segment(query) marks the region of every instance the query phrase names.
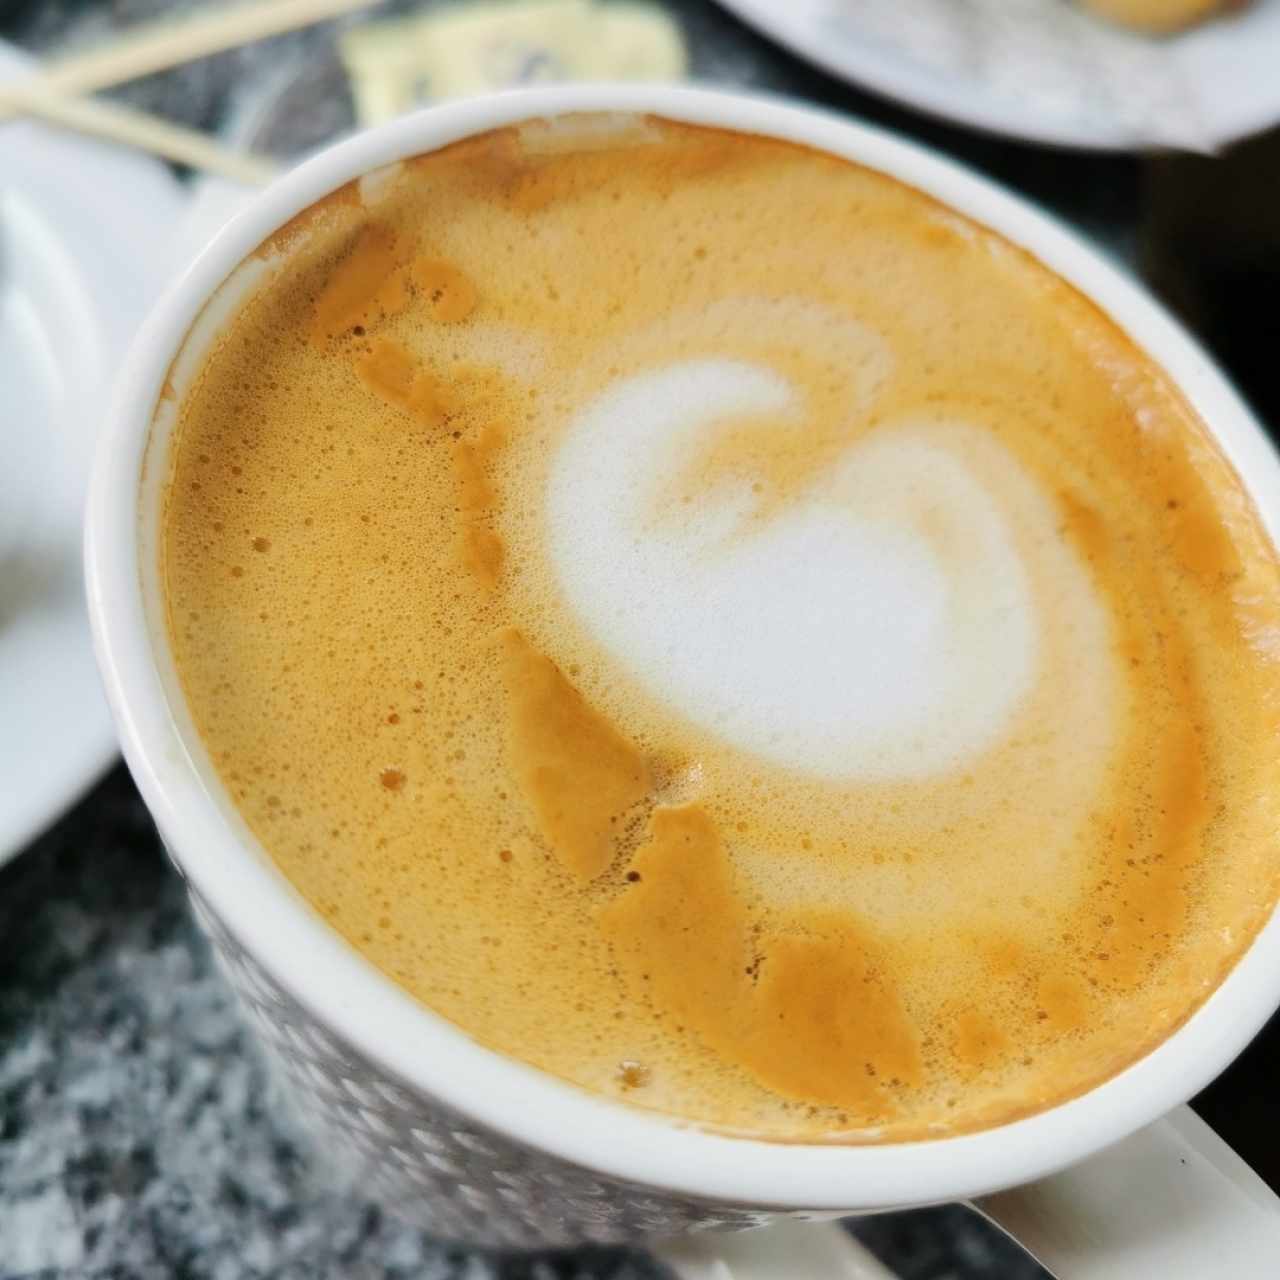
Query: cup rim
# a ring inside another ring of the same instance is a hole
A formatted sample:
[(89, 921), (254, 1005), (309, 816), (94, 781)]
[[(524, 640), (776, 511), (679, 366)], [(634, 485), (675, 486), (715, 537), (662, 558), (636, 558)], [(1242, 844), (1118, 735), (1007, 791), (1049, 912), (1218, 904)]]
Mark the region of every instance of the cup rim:
[(338, 142), (276, 180), (231, 221), (172, 284), (146, 321), (121, 372), (95, 459), (86, 520), (86, 578), (96, 651), (127, 762), (180, 870), (256, 962), (331, 1033), (408, 1087), (511, 1139), (612, 1178), (695, 1197), (772, 1208), (859, 1211), (964, 1199), (1044, 1176), (1126, 1136), (1190, 1097), (1238, 1055), (1280, 1002), (1280, 916), (1274, 911), (1245, 954), (1192, 1018), (1135, 1063), (1078, 1097), (994, 1129), (910, 1142), (858, 1145), (775, 1142), (724, 1135), (587, 1092), (483, 1046), (403, 991), (346, 943), (226, 821), (180, 734), (163, 688), (145, 608), (140, 545), (140, 495), (149, 427), (171, 363), (205, 301), (265, 238), (314, 201), (361, 174), (495, 127), (575, 111), (637, 112), (798, 142), (886, 172), (972, 217), (1030, 252), (1097, 304), (1174, 379), (1241, 474), (1273, 542), (1280, 542), (1280, 461), (1250, 411), (1194, 341), (1144, 290), (1075, 234), (1015, 194), (915, 143), (822, 110), (761, 96), (680, 86), (580, 85), (520, 90), (434, 106)]

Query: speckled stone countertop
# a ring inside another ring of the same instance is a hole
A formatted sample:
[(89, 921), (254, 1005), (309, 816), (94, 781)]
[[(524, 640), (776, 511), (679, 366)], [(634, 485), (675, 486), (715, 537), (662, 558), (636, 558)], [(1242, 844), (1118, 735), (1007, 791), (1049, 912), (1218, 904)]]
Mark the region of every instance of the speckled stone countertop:
[[(119, 766), (56, 826), (0, 874), (0, 1280), (31, 1276), (138, 1277), (417, 1277), (423, 1280), (653, 1280), (659, 1272), (642, 1254), (612, 1249), (495, 1259), (440, 1244), (384, 1216), (375, 1206), (333, 1193), (324, 1168), (273, 1102), (271, 1086), (128, 776)], [(812, 70), (767, 44), (707, 0), (671, 0), (702, 78), (785, 92), (876, 121), (956, 155), (1058, 211), (1123, 259), (1136, 254), (1150, 178), (1133, 159), (1071, 156), (968, 134), (887, 105)], [(906, 1280), (1032, 1279), (1045, 1274), (995, 1231), (959, 1207), (863, 1219), (852, 1229)], [(140, 82), (123, 93), (131, 102), (205, 128), (219, 128), (287, 58), (327, 59), (330, 35), (321, 30), (288, 37)], [(177, 6), (154, 0), (0, 2), (0, 34), (39, 53), (91, 41), (113, 28)], [(1218, 1109), (1238, 1113), (1241, 1089), (1233, 1088)], [(284, 153), (316, 138), (272, 139)], [(1275, 1060), (1273, 1052), (1253, 1073), (1267, 1077)], [(1275, 1104), (1270, 1103), (1264, 1121), (1274, 1134)]]

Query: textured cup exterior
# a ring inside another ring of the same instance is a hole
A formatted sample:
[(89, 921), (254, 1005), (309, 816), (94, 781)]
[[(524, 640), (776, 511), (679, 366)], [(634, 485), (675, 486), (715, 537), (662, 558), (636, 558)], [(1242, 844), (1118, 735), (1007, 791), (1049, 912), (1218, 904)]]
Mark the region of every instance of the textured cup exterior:
[(190, 892), (196, 916), (214, 943), (215, 951), (296, 1112), (323, 1151), (349, 1152), (359, 1186), (393, 1213), (443, 1238), (490, 1248), (536, 1248), (588, 1243), (618, 1243), (706, 1230), (731, 1230), (763, 1225), (782, 1211), (701, 1200), (603, 1175), (508, 1138), (474, 1122), (434, 1098), (404, 1086), (339, 1039), (304, 1009), (258, 964), (194, 890)]

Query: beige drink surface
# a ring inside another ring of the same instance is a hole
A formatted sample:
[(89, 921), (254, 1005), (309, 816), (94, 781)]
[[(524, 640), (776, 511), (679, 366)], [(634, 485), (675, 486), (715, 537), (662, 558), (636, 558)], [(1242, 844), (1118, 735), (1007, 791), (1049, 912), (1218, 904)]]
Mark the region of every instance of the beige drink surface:
[(161, 544), (176, 665), (209, 756), (254, 834), (315, 910), (394, 980), (487, 1046), (592, 1090), (721, 1129), (781, 1139), (869, 1141), (976, 1129), (1049, 1106), (1111, 1076), (1177, 1028), (1209, 994), (1267, 917), (1277, 888), (1280, 571), (1243, 485), (1169, 381), (1094, 306), (1020, 249), (917, 192), (863, 167), (780, 142), (641, 118), (592, 117), (492, 132), (343, 188), (261, 247), (262, 286), (215, 343), (180, 405)]

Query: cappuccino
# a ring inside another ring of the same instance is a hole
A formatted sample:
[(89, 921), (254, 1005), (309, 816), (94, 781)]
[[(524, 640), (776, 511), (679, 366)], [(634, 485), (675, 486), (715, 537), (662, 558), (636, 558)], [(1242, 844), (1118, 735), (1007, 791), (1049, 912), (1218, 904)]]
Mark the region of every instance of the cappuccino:
[(173, 653), (195, 726), (228, 794), (270, 857), (331, 926), (407, 991), (486, 1045), (588, 1089), (723, 1131), (781, 1140), (876, 1142), (966, 1132), (1039, 1111), (1098, 1084), (1161, 1042), (1209, 995), (1267, 918), (1276, 896), (1280, 830), (1280, 569), (1243, 483), (1168, 378), (1087, 298), (1001, 236), (878, 172), (782, 141), (632, 116), (586, 115), (498, 130), (394, 166), (333, 193), (260, 246), (256, 284), (181, 391), (160, 548)]

